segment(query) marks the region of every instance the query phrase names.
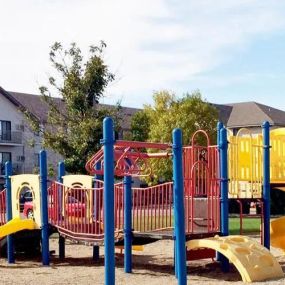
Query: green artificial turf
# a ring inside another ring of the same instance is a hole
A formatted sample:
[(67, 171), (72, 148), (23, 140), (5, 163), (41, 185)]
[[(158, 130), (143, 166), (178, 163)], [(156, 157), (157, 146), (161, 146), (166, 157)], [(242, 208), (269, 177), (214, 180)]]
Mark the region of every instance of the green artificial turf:
[[(260, 222), (261, 224), (260, 218), (243, 218), (243, 234), (255, 234), (260, 232)], [(241, 234), (240, 233), (240, 220), (237, 216), (236, 218), (230, 218), (229, 221), (229, 231), (231, 235)]]

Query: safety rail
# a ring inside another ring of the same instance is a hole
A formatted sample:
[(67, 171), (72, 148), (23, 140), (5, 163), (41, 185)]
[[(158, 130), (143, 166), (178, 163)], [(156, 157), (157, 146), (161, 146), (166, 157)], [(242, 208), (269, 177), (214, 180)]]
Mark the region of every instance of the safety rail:
[[(219, 154), (218, 147), (210, 144), (209, 138), (206, 132), (202, 131), (198, 131), (191, 137), (191, 146), (184, 147), (183, 150), (184, 187), (185, 195), (185, 225), (186, 233), (201, 233), (206, 232), (211, 233), (220, 231), (220, 184), (219, 161)], [(197, 145), (196, 142), (198, 134), (202, 136), (206, 142), (206, 145)]]
[[(50, 189), (48, 208), (49, 216), (49, 222), (58, 229), (61, 234), (73, 239), (92, 243), (101, 242), (104, 238), (104, 228), (103, 205), (103, 189), (102, 184), (97, 188), (88, 189), (86, 188), (76, 188), (68, 187), (58, 182), (52, 182)], [(116, 230), (115, 235), (118, 239), (123, 228), (121, 226), (122, 223), (118, 221), (115, 226)], [(117, 205), (116, 212), (123, 212), (119, 205)]]
[(133, 227), (135, 231), (142, 232), (161, 231), (173, 228), (173, 182), (169, 182), (145, 188), (132, 188), (132, 194), (133, 192), (132, 201), (132, 213)]
[(0, 225), (2, 225), (6, 223), (6, 189), (2, 189), (4, 190), (1, 190), (0, 195)]
[(187, 233), (208, 232), (216, 232), (220, 230), (220, 187), (219, 168), (218, 151), (216, 146), (200, 147), (184, 147), (184, 167), (185, 215), (185, 227)]
[[(241, 129), (236, 136), (229, 136), (229, 148), (228, 152), (229, 156), (229, 198), (262, 198), (262, 182), (263, 174), (262, 176), (263, 164), (263, 148), (262, 135), (253, 136), (249, 130), (245, 129)], [(240, 134), (246, 132), (243, 136)]]

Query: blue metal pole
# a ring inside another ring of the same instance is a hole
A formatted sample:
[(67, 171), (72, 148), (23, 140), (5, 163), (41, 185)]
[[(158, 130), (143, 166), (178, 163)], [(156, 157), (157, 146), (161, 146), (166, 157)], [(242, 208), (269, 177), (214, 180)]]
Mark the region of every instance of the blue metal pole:
[[(220, 131), (219, 154), (220, 152), (220, 169), (221, 175), (220, 173), (221, 179), (221, 235), (224, 236), (228, 236), (229, 234), (229, 212), (228, 189), (228, 150), (227, 131), (224, 127)], [(224, 272), (228, 272), (229, 270), (229, 263), (228, 259), (221, 255), (220, 254), (221, 267)]]
[[(223, 123), (219, 121), (218, 120), (217, 127), (217, 142), (219, 157), (219, 176), (221, 172), (221, 167), (220, 152), (219, 144), (220, 142), (220, 131), (223, 127)], [(221, 261), (222, 258), (220, 253), (218, 252), (216, 252), (216, 259), (217, 261)]]
[(132, 186), (132, 177), (130, 176), (125, 176), (124, 179), (124, 212), (125, 210), (124, 217), (124, 253), (125, 251), (124, 258), (124, 268), (126, 273), (131, 273), (132, 271)]
[[(63, 236), (59, 235), (59, 257), (60, 259), (64, 259), (65, 257), (65, 239)], [(63, 183), (63, 177), (65, 174), (65, 166), (63, 161), (60, 161), (58, 164), (58, 175), (57, 180), (59, 183)], [(59, 212), (60, 217), (62, 213), (62, 196), (63, 194), (61, 190), (58, 194), (59, 200), (58, 208)]]
[(174, 266), (175, 272), (175, 276), (178, 280), (178, 271), (177, 256), (176, 241), (176, 237), (174, 240)]
[(104, 211), (104, 234), (105, 256), (105, 285), (115, 285), (115, 268), (114, 229), (115, 231), (114, 224), (114, 142), (113, 121), (110, 117), (106, 117), (103, 122), (103, 140), (102, 142), (104, 146), (104, 192), (103, 197)]
[(58, 175), (57, 180), (59, 183), (63, 183), (63, 177), (65, 174), (65, 165), (63, 161), (60, 161), (58, 164)]
[(186, 253), (185, 242), (186, 244), (185, 235), (185, 225), (184, 202), (184, 188), (182, 166), (182, 133), (181, 129), (174, 129), (172, 133), (173, 145), (173, 170), (174, 208), (175, 232), (176, 253), (177, 261), (176, 261), (178, 277), (178, 285), (187, 285), (186, 262)]
[[(12, 215), (12, 191), (11, 184), (12, 168), (12, 164), (10, 161), (5, 163), (5, 170), (6, 198), (6, 210), (7, 208), (6, 215), (6, 219), (8, 223), (13, 218)], [(7, 255), (8, 263), (13, 264), (11, 263), (15, 263), (14, 250), (14, 246), (13, 239), (12, 235), (8, 235), (7, 238)]]
[[(99, 216), (99, 210), (100, 212), (99, 206), (99, 202), (98, 195), (97, 191), (94, 191), (93, 195), (94, 195), (93, 199), (94, 207), (94, 217), (95, 221), (97, 221)], [(100, 257), (100, 248), (98, 245), (94, 245), (93, 248), (93, 261), (98, 262)], [(99, 162), (97, 162), (95, 166), (95, 170), (100, 170), (101, 168), (101, 163)], [(94, 178), (97, 180), (102, 180), (102, 175), (95, 174)], [(95, 188), (97, 188), (96, 181), (94, 187)]]
[(49, 259), (49, 237), (48, 216), (48, 210), (47, 195), (48, 197), (47, 188), (47, 160), (46, 151), (41, 149), (40, 154), (40, 175), (41, 205), (41, 221), (42, 223), (41, 227), (42, 247), (42, 261), (43, 265), (49, 265), (50, 260)]
[(217, 145), (219, 145), (220, 141), (220, 131), (223, 127), (223, 123), (219, 121), (218, 120), (217, 127)]
[(264, 246), (270, 250), (270, 133), (269, 128), (270, 130), (270, 125), (268, 121), (264, 122), (262, 126), (263, 132), (263, 190), (264, 212), (264, 229), (263, 234)]

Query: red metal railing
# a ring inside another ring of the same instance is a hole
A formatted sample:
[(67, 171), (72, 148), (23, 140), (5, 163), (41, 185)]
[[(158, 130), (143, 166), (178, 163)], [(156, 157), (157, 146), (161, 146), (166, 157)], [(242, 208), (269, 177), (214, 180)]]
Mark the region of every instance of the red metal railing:
[(166, 183), (146, 188), (133, 188), (132, 191), (133, 195), (132, 200), (133, 205), (132, 209), (132, 213), (133, 227), (135, 231), (143, 232), (158, 231), (165, 230), (173, 228), (173, 182)]
[(0, 225), (4, 225), (6, 222), (6, 189), (3, 189), (0, 193)]
[[(52, 182), (49, 199), (49, 220), (51, 224), (58, 228), (59, 232), (64, 235), (76, 240), (80, 240), (90, 242), (98, 242), (103, 240), (104, 236), (103, 202), (103, 191), (102, 182), (97, 181), (97, 188), (88, 189), (84, 188), (73, 188), (65, 186), (63, 184), (56, 182)], [(118, 219), (115, 219), (115, 234), (118, 238), (122, 230), (122, 220)], [(115, 216), (119, 216), (118, 212), (121, 213), (123, 212), (119, 204), (117, 204)]]
[[(217, 146), (209, 146), (209, 139), (206, 133), (202, 131), (197, 131), (192, 138), (192, 145), (188, 147), (184, 147), (184, 157), (183, 155), (184, 169), (185, 213), (185, 222), (186, 232), (189, 233), (218, 232), (220, 228), (220, 189), (219, 166), (219, 156)], [(195, 141), (197, 134), (201, 134), (206, 137), (206, 146), (195, 145)]]
[[(114, 146), (114, 157), (115, 163), (114, 171), (116, 176), (123, 176), (130, 175), (134, 177), (138, 177), (147, 176), (152, 173), (152, 168), (149, 163), (149, 158), (161, 158), (166, 157), (169, 155), (166, 151), (170, 148), (170, 144), (158, 143), (143, 142), (131, 141), (120, 141), (118, 140)], [(87, 162), (85, 166), (86, 170), (92, 175), (96, 174), (103, 175), (103, 160), (104, 156), (103, 149), (100, 149), (97, 153), (92, 156)], [(99, 170), (95, 170), (95, 166), (98, 162), (101, 166)], [(159, 151), (155, 153), (153, 152), (146, 152), (146, 149)]]

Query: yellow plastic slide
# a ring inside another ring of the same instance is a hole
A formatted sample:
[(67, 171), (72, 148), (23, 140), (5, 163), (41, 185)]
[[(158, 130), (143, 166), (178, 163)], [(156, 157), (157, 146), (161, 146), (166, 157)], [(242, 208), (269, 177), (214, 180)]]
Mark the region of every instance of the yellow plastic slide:
[(37, 228), (37, 226), (35, 222), (31, 219), (25, 219), (23, 220), (18, 217), (13, 219), (4, 225), (2, 226), (0, 226), (0, 238), (4, 237), (11, 234), (15, 233), (22, 230), (32, 230)]
[(239, 272), (244, 282), (264, 281), (267, 280), (281, 278), (284, 276), (281, 266), (270, 252), (255, 240), (245, 236), (232, 236), (222, 237), (216, 236), (216, 237), (187, 241), (187, 248), (192, 250), (200, 248), (210, 248), (219, 252), (229, 259), (229, 261), (233, 263)]
[(271, 245), (275, 247), (277, 247), (281, 249), (285, 252), (285, 215), (284, 217), (278, 218), (272, 221), (271, 222)]

